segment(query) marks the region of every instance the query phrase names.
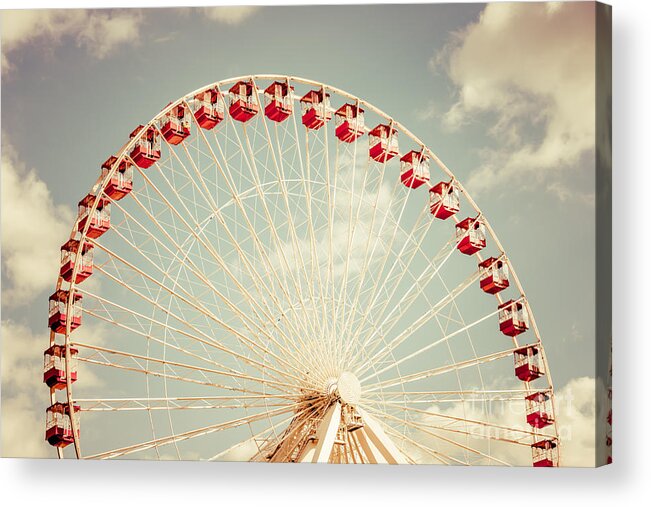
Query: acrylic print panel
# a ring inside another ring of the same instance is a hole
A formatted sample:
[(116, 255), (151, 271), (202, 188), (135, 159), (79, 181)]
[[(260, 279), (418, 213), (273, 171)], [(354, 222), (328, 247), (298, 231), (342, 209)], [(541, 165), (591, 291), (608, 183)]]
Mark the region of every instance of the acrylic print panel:
[(6, 11), (2, 13), (2, 287), (2, 455), (61, 458), (535, 466), (596, 466), (610, 461), (609, 371), (610, 331), (610, 237), (595, 223), (610, 224), (610, 8), (599, 3), (574, 2), (355, 6)]

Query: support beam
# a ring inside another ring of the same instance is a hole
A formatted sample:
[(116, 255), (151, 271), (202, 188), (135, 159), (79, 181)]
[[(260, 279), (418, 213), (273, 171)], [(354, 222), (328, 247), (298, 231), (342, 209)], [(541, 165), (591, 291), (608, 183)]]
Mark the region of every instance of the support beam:
[(379, 423), (366, 412), (358, 407), (357, 410), (361, 416), (365, 425), (363, 430), (370, 441), (386, 461), (388, 464), (407, 464), (407, 460), (400, 451), (384, 432)]
[(359, 443), (364, 453), (367, 462), (371, 464), (386, 464), (386, 461), (377, 450), (369, 440), (363, 428), (355, 431), (355, 437)]
[(341, 404), (337, 402), (328, 409), (317, 431), (317, 443), (311, 463), (328, 463), (341, 420)]

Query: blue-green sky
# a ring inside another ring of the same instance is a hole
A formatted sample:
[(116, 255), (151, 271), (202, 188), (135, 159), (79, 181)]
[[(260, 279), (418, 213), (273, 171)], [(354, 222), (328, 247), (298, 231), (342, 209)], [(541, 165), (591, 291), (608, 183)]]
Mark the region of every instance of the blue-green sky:
[[(595, 376), (594, 313), (595, 284), (594, 131), (594, 17), (592, 3), (577, 5), (539, 4), (490, 6), (483, 4), (389, 6), (236, 8), (229, 10), (178, 9), (118, 11), (37, 11), (3, 14), (2, 126), (3, 370), (4, 404), (15, 400), (27, 421), (33, 414), (28, 401), (35, 399), (8, 376), (26, 375), (45, 347), (45, 300), (56, 279), (57, 249), (71, 224), (75, 204), (96, 180), (99, 165), (123, 144), (133, 126), (147, 121), (169, 102), (207, 83), (238, 75), (271, 73), (301, 76), (336, 86), (375, 104), (419, 136), (463, 182), (493, 226), (521, 278), (542, 334), (557, 392), (576, 379)], [(36, 442), (27, 454), (42, 454)]]

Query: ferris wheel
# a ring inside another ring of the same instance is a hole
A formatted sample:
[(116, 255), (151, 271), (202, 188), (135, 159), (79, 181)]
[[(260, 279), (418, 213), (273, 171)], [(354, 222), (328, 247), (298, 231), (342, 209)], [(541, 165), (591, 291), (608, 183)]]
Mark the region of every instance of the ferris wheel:
[(50, 345), (45, 352), (44, 381), (50, 390), (45, 437), (61, 457), (235, 460), (279, 462), (488, 464), (550, 466), (559, 465), (559, 441), (554, 412), (553, 387), (539, 331), (520, 282), (489, 222), (453, 174), (432, 151), (398, 121), (362, 99), (328, 85), (294, 76), (263, 75), (232, 78), (202, 87), (167, 105), (154, 119), (132, 131), (126, 144), (103, 164), (95, 186), (80, 200), (78, 217), (61, 251), (61, 267), (49, 310)]

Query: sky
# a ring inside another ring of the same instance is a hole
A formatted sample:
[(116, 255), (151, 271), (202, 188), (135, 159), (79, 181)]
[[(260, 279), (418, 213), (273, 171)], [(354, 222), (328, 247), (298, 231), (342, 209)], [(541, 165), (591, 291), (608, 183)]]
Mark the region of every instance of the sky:
[(152, 118), (165, 104), (204, 84), (238, 75), (272, 73), (300, 76), (327, 83), (360, 96), (395, 117), (421, 139), (449, 166), (488, 217), (518, 272), (539, 325), (558, 395), (575, 400), (563, 416), (575, 435), (564, 458), (572, 465), (594, 464), (594, 415), (595, 367), (595, 122), (594, 11), (591, 3), (507, 4), (319, 7), (260, 7), (62, 11), (11, 11), (2, 13), (2, 438), (4, 455), (52, 456), (41, 439), (46, 393), (40, 379), (42, 353), (48, 338), (44, 324), (46, 300), (56, 280), (59, 247), (74, 222), (75, 204), (96, 180), (98, 166), (123, 143), (131, 128)]

